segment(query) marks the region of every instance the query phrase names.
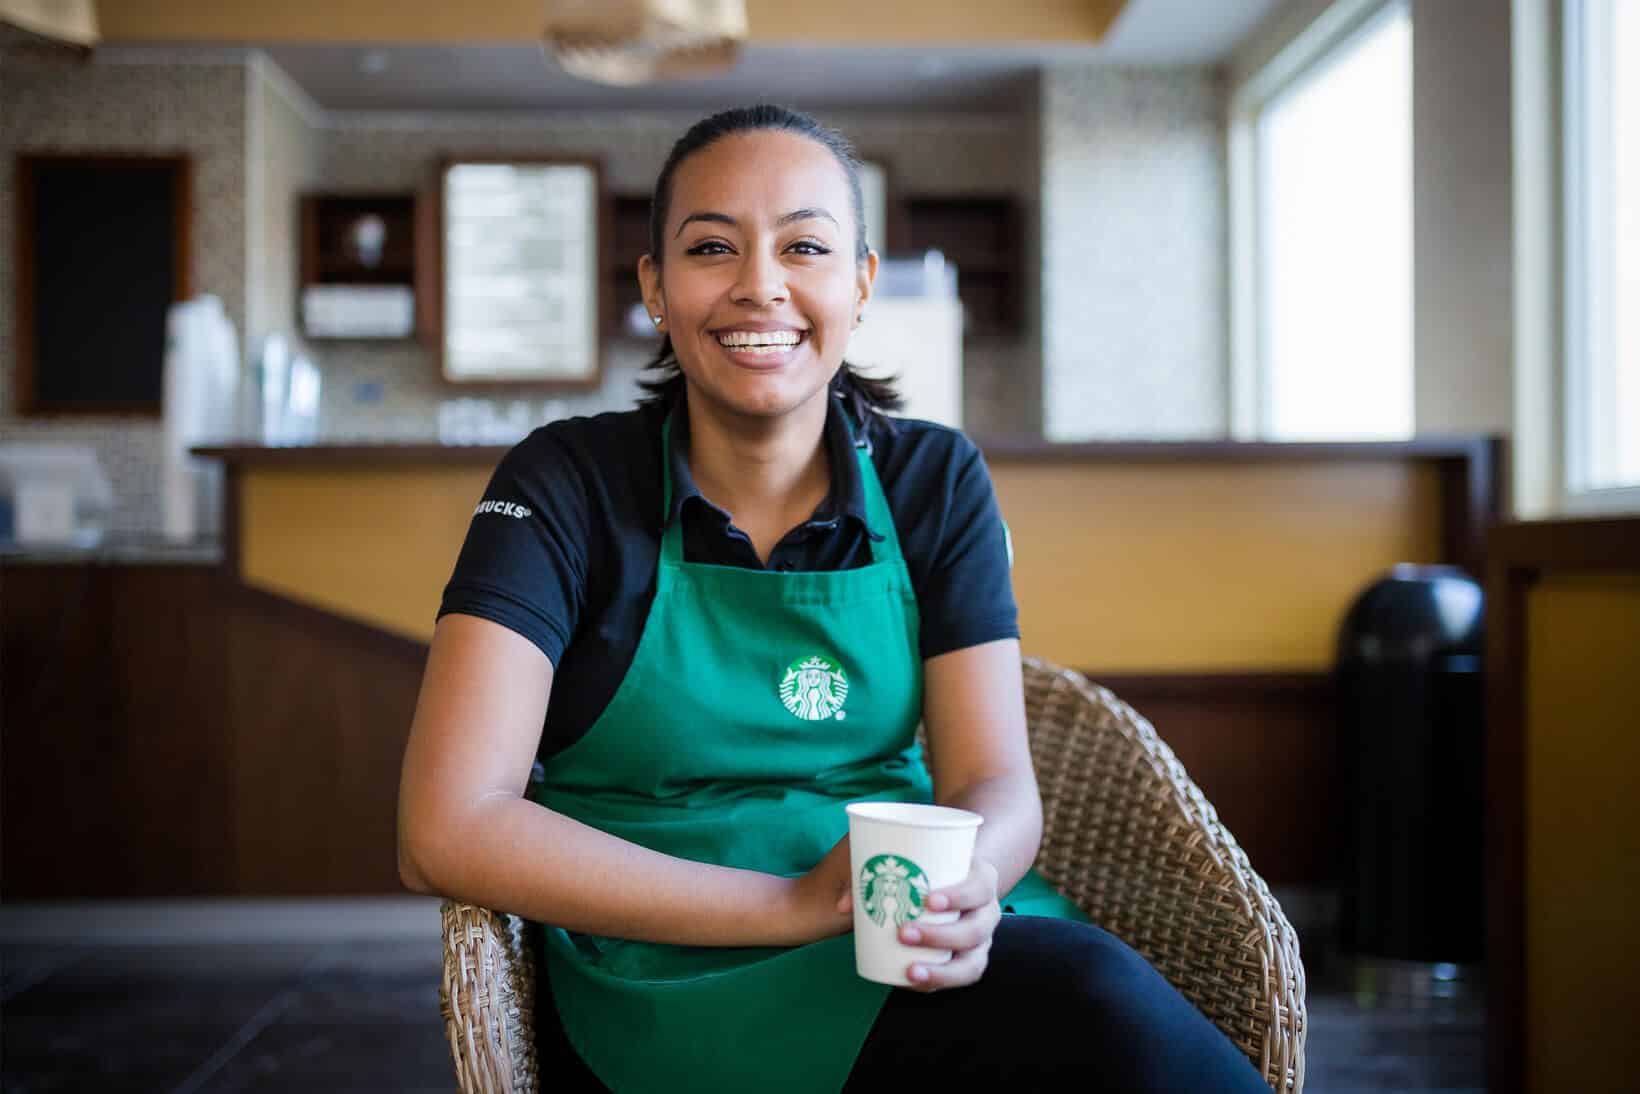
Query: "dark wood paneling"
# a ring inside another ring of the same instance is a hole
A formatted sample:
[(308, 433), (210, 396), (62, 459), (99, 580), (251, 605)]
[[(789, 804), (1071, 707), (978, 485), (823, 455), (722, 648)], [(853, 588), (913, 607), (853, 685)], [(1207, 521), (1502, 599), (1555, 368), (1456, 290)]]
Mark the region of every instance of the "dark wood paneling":
[(227, 670), (223, 617), (216, 605), (222, 584), (212, 571), (196, 567), (116, 567), (68, 565), (7, 567), (0, 571), (0, 724), (3, 728), (3, 803), (0, 808), (4, 863), (0, 892), (6, 900), (165, 896), (225, 892), (231, 888), (231, 803), (225, 776), (232, 762), (230, 735), (223, 715)]
[(397, 780), (426, 648), (237, 586), (215, 567), (29, 566), (0, 570), (0, 720), (4, 764), (0, 771), (0, 896), (9, 901), (207, 895), (369, 894), (399, 892), (395, 854)]
[[(0, 669), (0, 714), (4, 719), (3, 897), (13, 900), (199, 895), (303, 895), (399, 892), (394, 846), (398, 776), (426, 654), (425, 645), (237, 584), (221, 571), (204, 567), (9, 566), (0, 577), (4, 649)], [(1329, 793), (1336, 765), (1331, 679), (1324, 675), (1109, 676), (1089, 673), (1153, 721), (1267, 880), (1275, 884), (1327, 882), (1335, 819)]]
[(237, 753), (231, 790), (235, 804), (236, 892), (285, 895), (390, 893), (402, 891), (397, 874), (395, 830), (398, 776), (419, 686), (426, 648), (242, 587), (234, 600), (230, 636), (233, 677), (227, 711)]
[(1339, 772), (1337, 708), (1333, 677), (1327, 673), (1174, 675), (1155, 676), (1109, 675), (1093, 670), (1083, 674), (1114, 692), (1152, 723), (1211, 803), (1261, 876), (1270, 884), (1335, 885), (1342, 824)]
[(1527, 593), (1545, 574), (1640, 573), (1640, 518), (1509, 523), (1491, 528), (1486, 547), (1487, 641), (1487, 969), (1487, 1083), (1493, 1094), (1514, 1094), (1524, 1089), (1530, 1030), (1527, 1025), (1525, 865)]

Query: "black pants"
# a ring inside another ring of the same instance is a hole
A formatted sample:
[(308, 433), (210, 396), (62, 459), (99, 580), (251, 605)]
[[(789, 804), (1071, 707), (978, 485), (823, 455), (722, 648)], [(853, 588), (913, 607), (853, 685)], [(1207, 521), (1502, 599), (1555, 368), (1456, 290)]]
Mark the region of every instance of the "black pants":
[[(1056, 1090), (1067, 1084), (1107, 1092), (1267, 1093), (1270, 1089), (1244, 1055), (1138, 953), (1101, 928), (1058, 918), (1006, 915), (995, 930), (988, 968), (978, 984), (930, 993), (892, 989), (858, 1056), (844, 1094), (903, 1093), (908, 1087), (947, 1083), (1003, 1090)], [(542, 982), (538, 998), (537, 1027), (543, 1090), (596, 1092), (606, 1090), (569, 1045), (552, 1005), (549, 986)]]

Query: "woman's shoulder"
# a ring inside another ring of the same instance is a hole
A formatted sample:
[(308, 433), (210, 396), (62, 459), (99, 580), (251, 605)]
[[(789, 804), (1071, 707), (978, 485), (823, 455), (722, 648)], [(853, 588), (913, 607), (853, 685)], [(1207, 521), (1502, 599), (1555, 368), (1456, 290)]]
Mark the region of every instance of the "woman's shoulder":
[(880, 470), (893, 474), (910, 473), (919, 478), (926, 474), (945, 475), (962, 472), (971, 466), (983, 464), (980, 449), (961, 429), (928, 420), (877, 415), (869, 432), (875, 461)]
[(500, 468), (515, 478), (561, 478), (567, 474), (586, 480), (602, 480), (629, 473), (642, 462), (633, 460), (633, 454), (658, 443), (660, 419), (654, 407), (645, 403), (633, 409), (562, 418), (539, 426), (511, 447), (502, 457)]

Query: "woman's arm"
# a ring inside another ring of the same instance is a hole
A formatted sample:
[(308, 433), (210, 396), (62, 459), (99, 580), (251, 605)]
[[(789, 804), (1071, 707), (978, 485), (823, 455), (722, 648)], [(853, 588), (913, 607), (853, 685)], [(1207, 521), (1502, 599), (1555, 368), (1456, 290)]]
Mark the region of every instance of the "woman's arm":
[(975, 811), (986, 818), (978, 833), (975, 856), (996, 866), (998, 894), (1008, 893), (1034, 864), (1041, 840), (1042, 820), (1040, 796), (1033, 769), (1026, 730), (1019, 640), (1006, 638), (942, 654), (925, 661), (924, 719), (936, 803)]
[(436, 626), (402, 767), (398, 819), (398, 855), (401, 880), (413, 891), (436, 894), (584, 933), (685, 945), (722, 946), (793, 945), (815, 937), (806, 902), (799, 901), (794, 879), (674, 858), (615, 837), (523, 798), (552, 686), (552, 665), (535, 645), (509, 629), (473, 616), (447, 613)]

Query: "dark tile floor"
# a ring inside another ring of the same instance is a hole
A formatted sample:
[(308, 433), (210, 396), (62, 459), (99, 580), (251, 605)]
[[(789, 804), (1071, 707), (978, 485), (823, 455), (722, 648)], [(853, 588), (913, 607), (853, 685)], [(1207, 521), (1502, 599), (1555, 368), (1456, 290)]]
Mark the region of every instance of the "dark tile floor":
[[(434, 942), (351, 942), (66, 947), (0, 947), (0, 1089), (9, 1094), (60, 1092), (295, 1092), (450, 1091), (455, 1086), (438, 1010), (438, 953)], [(1482, 1088), (1482, 1017), (1474, 999), (1427, 1003), (1384, 997), (1368, 1007), (1343, 985), (1342, 963), (1306, 957), (1310, 982), (1306, 1090), (1313, 1094), (1364, 1094), (1368, 1091), (1478, 1093)]]

